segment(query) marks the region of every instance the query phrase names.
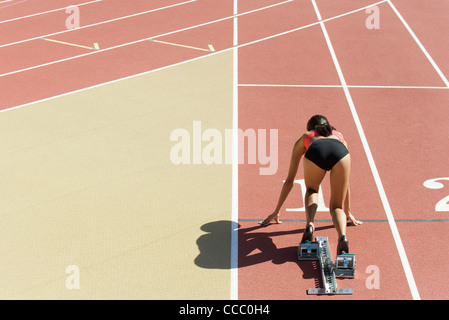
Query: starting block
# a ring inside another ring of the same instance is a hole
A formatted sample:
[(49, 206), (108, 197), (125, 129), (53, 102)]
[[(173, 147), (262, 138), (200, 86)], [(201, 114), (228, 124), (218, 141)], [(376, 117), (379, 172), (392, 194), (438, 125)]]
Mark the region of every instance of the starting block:
[(311, 288), (307, 290), (307, 294), (331, 294), (329, 295), (338, 294), (344, 294), (348, 295), (353, 294), (353, 290), (349, 288), (337, 288), (336, 278), (354, 278), (356, 261), (354, 254), (349, 254), (345, 253), (337, 255), (335, 264), (333, 264), (329, 246), (328, 237), (316, 237), (316, 241), (308, 241), (300, 243), (298, 250), (298, 260), (318, 260), (320, 264), (321, 274), (324, 286), (324, 288)]
[(306, 241), (301, 243), (298, 252), (298, 258), (301, 260), (318, 260), (319, 244), (319, 242), (316, 242)]
[(337, 256), (335, 264), (335, 273), (336, 277), (341, 278), (354, 278), (355, 274), (355, 266), (356, 262), (355, 259), (355, 255), (353, 254), (341, 253), (343, 254), (337, 255)]

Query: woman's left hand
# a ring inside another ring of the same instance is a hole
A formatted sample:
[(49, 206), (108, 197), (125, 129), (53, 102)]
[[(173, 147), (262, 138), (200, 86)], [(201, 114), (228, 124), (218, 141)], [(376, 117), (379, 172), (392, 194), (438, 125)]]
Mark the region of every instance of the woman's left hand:
[(360, 225), (364, 222), (358, 220), (354, 217), (350, 211), (346, 212), (346, 214), (347, 217), (355, 226)]

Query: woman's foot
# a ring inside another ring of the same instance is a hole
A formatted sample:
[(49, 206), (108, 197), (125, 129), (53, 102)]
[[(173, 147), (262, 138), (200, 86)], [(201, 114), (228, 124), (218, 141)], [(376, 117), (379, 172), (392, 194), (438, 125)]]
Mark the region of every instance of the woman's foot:
[(348, 241), (345, 235), (342, 235), (339, 240), (337, 250), (337, 254), (345, 253), (349, 253), (349, 246)]
[(303, 235), (301, 242), (309, 241), (313, 241), (314, 231), (314, 229), (313, 224), (308, 224)]

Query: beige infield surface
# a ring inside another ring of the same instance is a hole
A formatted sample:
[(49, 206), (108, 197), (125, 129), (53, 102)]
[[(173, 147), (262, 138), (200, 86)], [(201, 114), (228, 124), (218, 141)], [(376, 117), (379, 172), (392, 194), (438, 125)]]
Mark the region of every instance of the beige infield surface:
[(223, 132), (232, 126), (232, 52), (225, 52), (175, 66), (47, 100), (0, 113), (0, 254), (1, 260), (0, 299), (229, 299), (230, 273), (231, 165), (174, 165), (170, 160), (170, 150), (177, 143), (169, 140), (171, 132), (180, 127), (192, 132), (193, 121), (201, 121), (202, 129), (215, 128)]

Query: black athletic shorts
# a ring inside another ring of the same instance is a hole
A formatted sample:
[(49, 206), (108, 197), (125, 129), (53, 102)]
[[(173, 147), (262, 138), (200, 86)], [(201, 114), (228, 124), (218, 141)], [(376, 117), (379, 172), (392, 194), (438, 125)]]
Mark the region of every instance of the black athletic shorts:
[(333, 168), (335, 164), (339, 162), (342, 158), (349, 154), (348, 150), (342, 142), (336, 139), (328, 138), (321, 138), (323, 139), (318, 139), (311, 143), (308, 149), (305, 154), (305, 158), (309, 159), (311, 161), (324, 170), (329, 171)]

